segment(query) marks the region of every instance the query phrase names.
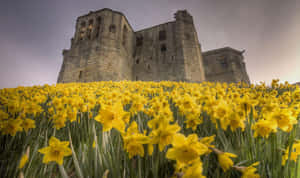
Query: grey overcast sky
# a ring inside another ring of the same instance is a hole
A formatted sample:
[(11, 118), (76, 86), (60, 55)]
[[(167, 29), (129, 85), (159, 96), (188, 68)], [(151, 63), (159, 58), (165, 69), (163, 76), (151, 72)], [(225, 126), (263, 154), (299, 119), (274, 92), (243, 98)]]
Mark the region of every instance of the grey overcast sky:
[(80, 0), (3, 0), (0, 4), (0, 88), (49, 84), (55, 84), (62, 62), (62, 50), (70, 48), (70, 40), (74, 34), (76, 18), (91, 11), (106, 8), (123, 12), (134, 29), (138, 30), (169, 21), (173, 20), (174, 13), (180, 9), (187, 9), (193, 17), (203, 51), (229, 46), (241, 50), (245, 49), (245, 59), (247, 71), (252, 83), (257, 83), (261, 81), (269, 82), (275, 78), (292, 83), (300, 81), (300, 0)]

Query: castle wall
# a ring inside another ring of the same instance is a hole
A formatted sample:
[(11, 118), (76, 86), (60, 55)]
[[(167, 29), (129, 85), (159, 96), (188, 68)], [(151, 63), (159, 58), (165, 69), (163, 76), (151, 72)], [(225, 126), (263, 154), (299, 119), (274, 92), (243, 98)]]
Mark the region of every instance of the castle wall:
[[(143, 80), (158, 81), (163, 80), (200, 82), (205, 80), (204, 70), (202, 62), (202, 55), (200, 46), (192, 18), (186, 11), (180, 11), (175, 14), (176, 21), (173, 21), (136, 32), (137, 41), (142, 40), (141, 44), (137, 43), (136, 49), (134, 55), (134, 59), (135, 63), (133, 67), (134, 77), (137, 80)], [(160, 34), (165, 34), (165, 36), (162, 39)]]
[(134, 31), (123, 14), (109, 9), (102, 9), (97, 11), (78, 17), (74, 36), (71, 40), (71, 48), (67, 50), (63, 50), (63, 63), (58, 78), (58, 83), (75, 82), (79, 82), (132, 80), (155, 81), (169, 80), (174, 81), (201, 82), (205, 80), (211, 81), (230, 82), (228, 83), (242, 81), (250, 83), (246, 70), (242, 52), (233, 49), (228, 47), (214, 50), (202, 53), (201, 48), (194, 25), (192, 16), (185, 10), (180, 10), (175, 13), (175, 21), (168, 22), (135, 32)]
[(135, 80), (154, 81), (168, 80), (173, 81), (184, 81), (184, 65), (183, 58), (179, 58), (175, 55), (177, 55), (175, 28), (175, 22), (170, 22), (163, 24), (159, 25), (143, 30), (136, 32), (137, 42), (140, 38), (140, 42), (137, 43), (136, 49), (134, 55), (134, 61), (135, 63), (133, 67), (134, 75)]
[(203, 55), (206, 79), (209, 81), (215, 82), (215, 81), (232, 83), (233, 82), (239, 82), (241, 81), (246, 83), (250, 83), (250, 81), (246, 71), (245, 64), (243, 60), (242, 52), (233, 49), (228, 47), (224, 48), (218, 49), (212, 51), (204, 52)]

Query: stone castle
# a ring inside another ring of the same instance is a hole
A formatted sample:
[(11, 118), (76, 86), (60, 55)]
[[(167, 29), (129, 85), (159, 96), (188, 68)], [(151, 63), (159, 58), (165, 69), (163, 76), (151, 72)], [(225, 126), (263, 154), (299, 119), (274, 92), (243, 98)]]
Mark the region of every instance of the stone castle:
[(134, 31), (127, 19), (122, 13), (105, 8), (79, 17), (77, 18), (75, 34), (71, 41), (71, 48), (67, 50), (63, 50), (63, 63), (58, 78), (58, 83), (79, 82), (132, 80), (153, 81), (160, 81), (164, 80), (175, 81), (198, 82), (206, 81), (233, 82), (243, 82), (250, 83), (246, 70), (245, 63), (243, 57), (243, 52), (227, 47), (206, 52), (202, 52), (193, 21), (193, 17), (185, 10), (180, 10), (175, 13), (175, 20), (138, 31)]

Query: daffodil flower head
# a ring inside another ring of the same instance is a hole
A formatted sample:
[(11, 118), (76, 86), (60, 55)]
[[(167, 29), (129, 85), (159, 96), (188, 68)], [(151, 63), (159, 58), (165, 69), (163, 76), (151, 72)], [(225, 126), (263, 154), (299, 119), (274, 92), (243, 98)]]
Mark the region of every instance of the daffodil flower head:
[(61, 165), (63, 164), (63, 158), (66, 156), (70, 156), (72, 153), (71, 149), (68, 147), (69, 143), (68, 141), (61, 141), (58, 139), (52, 136), (49, 141), (49, 146), (38, 150), (40, 153), (44, 154), (43, 161), (43, 163), (47, 163), (46, 164), (52, 161), (53, 161)]
[(236, 155), (231, 153), (225, 152), (223, 152), (215, 148), (213, 148), (213, 151), (217, 154), (218, 158), (218, 161), (220, 165), (224, 172), (225, 172), (230, 169), (233, 165), (234, 164), (232, 160), (231, 159), (231, 158), (235, 158), (238, 156)]
[(252, 128), (255, 132), (254, 133), (254, 137), (260, 136), (263, 137), (268, 138), (271, 133), (275, 133), (277, 130), (277, 122), (274, 120), (261, 119), (257, 121), (252, 127)]
[(194, 161), (204, 154), (208, 151), (208, 147), (202, 143), (199, 142), (196, 134), (192, 134), (187, 137), (181, 134), (176, 134), (173, 139), (172, 144), (173, 147), (168, 150), (166, 156), (168, 159), (175, 160), (180, 163), (188, 164)]

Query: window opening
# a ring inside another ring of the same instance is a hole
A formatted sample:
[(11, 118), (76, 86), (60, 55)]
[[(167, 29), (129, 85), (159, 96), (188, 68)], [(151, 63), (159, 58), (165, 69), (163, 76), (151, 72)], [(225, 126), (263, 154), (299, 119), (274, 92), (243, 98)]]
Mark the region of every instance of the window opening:
[(87, 38), (90, 39), (91, 39), (91, 34), (93, 27), (93, 20), (91, 19), (90, 18), (87, 32)]
[(161, 30), (160, 32), (159, 30), (159, 39), (160, 41), (165, 40), (166, 40), (166, 31), (165, 30)]
[(190, 38), (190, 34), (186, 33), (185, 36), (186, 40), (189, 40)]
[(227, 68), (228, 66), (227, 60), (224, 58), (220, 60), (220, 63), (223, 68)]
[(83, 78), (82, 77), (82, 71), (80, 71), (79, 74), (79, 79)]
[(136, 46), (142, 46), (143, 44), (143, 36), (138, 36), (136, 39)]
[(115, 33), (116, 31), (116, 26), (112, 24), (111, 26), (110, 24), (109, 30), (110, 32)]
[(101, 24), (101, 17), (97, 17), (97, 21), (96, 30), (96, 37), (100, 36), (99, 35)]
[(125, 47), (126, 46), (127, 40), (127, 34), (128, 30), (126, 26), (124, 26), (123, 29), (123, 34), (122, 43)]
[(86, 28), (85, 29), (86, 23), (87, 22), (81, 22), (79, 35), (79, 39), (82, 40), (84, 39), (85, 32)]
[(163, 52), (167, 51), (167, 48), (165, 44), (162, 44), (161, 47), (161, 52)]

